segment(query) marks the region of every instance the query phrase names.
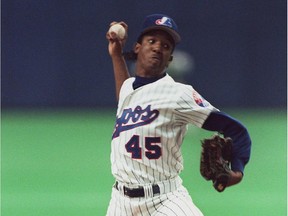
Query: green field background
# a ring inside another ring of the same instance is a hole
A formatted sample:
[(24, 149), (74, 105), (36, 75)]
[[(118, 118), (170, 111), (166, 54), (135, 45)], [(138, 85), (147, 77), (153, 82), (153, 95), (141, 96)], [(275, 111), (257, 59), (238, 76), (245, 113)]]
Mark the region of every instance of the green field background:
[[(114, 181), (110, 171), (110, 148), (111, 134), (114, 126), (115, 110), (88, 110), (70, 111), (66, 110), (48, 111), (2, 111), (1, 122), (1, 189), (2, 197), (1, 216), (105, 216), (111, 193), (111, 188)], [(287, 125), (286, 110), (229, 110), (228, 113), (239, 119), (247, 126), (253, 142), (251, 159), (245, 171), (245, 177), (239, 185), (229, 188), (222, 193), (216, 192), (212, 187), (211, 183), (204, 180), (200, 175), (199, 169), (200, 147), (200, 140), (211, 135), (212, 133), (190, 126), (182, 148), (185, 168), (181, 175), (184, 184), (188, 189), (194, 201), (206, 216), (286, 216), (287, 198)]]

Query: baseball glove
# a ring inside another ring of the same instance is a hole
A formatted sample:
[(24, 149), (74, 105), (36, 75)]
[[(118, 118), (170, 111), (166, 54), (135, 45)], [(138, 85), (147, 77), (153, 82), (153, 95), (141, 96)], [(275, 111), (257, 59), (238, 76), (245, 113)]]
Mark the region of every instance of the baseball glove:
[(223, 138), (218, 135), (215, 135), (211, 138), (202, 140), (202, 148), (200, 166), (200, 172), (203, 177), (207, 180), (212, 180), (214, 188), (219, 192), (224, 191), (226, 187), (230, 177), (230, 171), (231, 173), (230, 165), (232, 154), (232, 138)]

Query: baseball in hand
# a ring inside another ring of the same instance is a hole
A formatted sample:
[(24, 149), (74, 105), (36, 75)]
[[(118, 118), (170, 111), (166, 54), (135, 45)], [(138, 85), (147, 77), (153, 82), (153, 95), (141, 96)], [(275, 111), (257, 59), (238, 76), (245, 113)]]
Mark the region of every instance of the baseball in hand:
[(117, 36), (118, 38), (122, 40), (123, 38), (124, 40), (125, 34), (126, 32), (124, 27), (122, 25), (118, 24), (115, 24), (111, 26), (109, 30), (109, 33), (114, 32)]

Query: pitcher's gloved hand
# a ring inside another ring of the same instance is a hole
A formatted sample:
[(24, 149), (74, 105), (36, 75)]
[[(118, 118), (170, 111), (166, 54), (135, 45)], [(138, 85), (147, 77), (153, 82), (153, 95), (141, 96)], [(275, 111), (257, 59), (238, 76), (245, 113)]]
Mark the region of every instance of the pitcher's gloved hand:
[(211, 138), (202, 140), (202, 148), (200, 166), (200, 172), (203, 177), (207, 180), (212, 180), (214, 188), (219, 192), (224, 191), (228, 184), (230, 178), (231, 172), (230, 164), (232, 155), (232, 138), (223, 138), (218, 135), (215, 135)]

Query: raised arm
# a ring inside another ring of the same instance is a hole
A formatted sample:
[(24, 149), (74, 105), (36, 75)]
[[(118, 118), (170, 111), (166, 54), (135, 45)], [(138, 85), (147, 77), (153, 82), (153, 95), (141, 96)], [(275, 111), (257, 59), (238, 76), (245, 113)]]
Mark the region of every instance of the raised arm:
[[(109, 34), (109, 31), (107, 32), (106, 37), (109, 43), (108, 48), (109, 54), (111, 57), (113, 66), (115, 82), (116, 94), (116, 98), (118, 102), (119, 98), (119, 95), (121, 87), (124, 81), (130, 77), (126, 63), (124, 58), (122, 54), (123, 52), (123, 48), (127, 39), (127, 35), (128, 27), (124, 22), (119, 22), (125, 29), (126, 30), (126, 34), (124, 38), (125, 39), (120, 40), (115, 33), (111, 32)], [(112, 22), (109, 27), (117, 23), (117, 22)]]

